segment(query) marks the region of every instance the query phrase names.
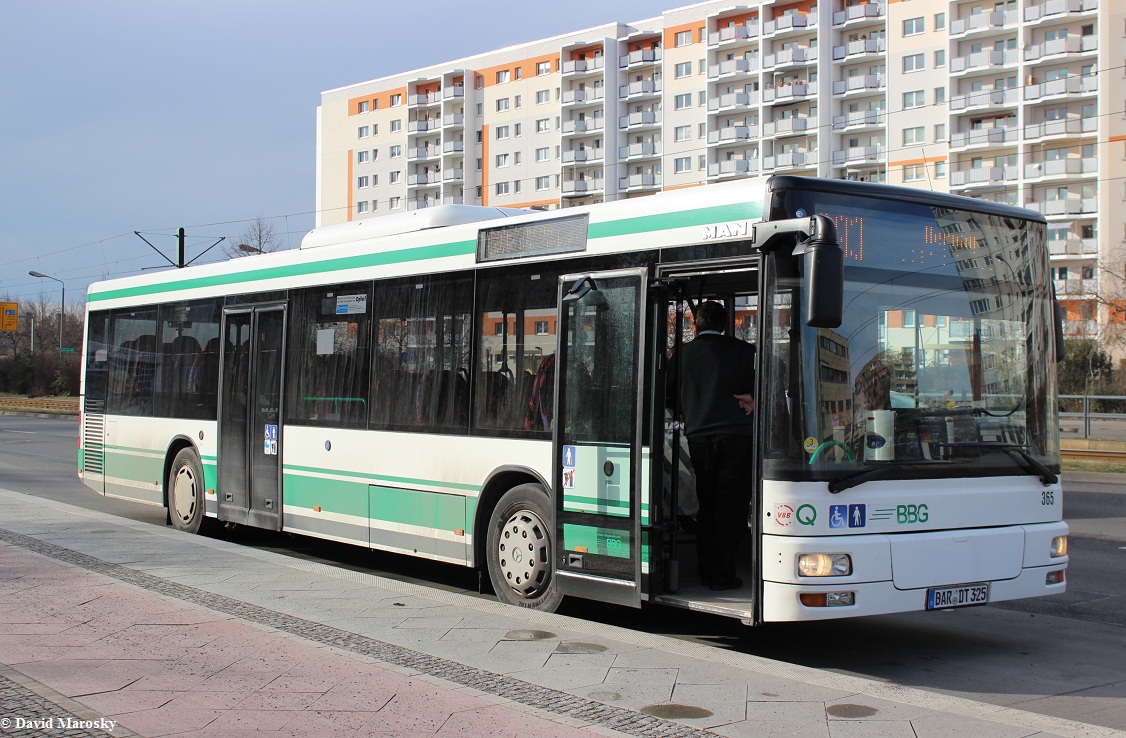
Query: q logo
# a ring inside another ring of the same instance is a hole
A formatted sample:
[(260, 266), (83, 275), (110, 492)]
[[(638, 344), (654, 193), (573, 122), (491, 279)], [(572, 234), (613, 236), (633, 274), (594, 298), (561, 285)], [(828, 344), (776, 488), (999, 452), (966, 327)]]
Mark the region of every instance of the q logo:
[(803, 504), (796, 509), (795, 516), (798, 523), (804, 526), (811, 526), (815, 525), (817, 515), (815, 507), (809, 504)]

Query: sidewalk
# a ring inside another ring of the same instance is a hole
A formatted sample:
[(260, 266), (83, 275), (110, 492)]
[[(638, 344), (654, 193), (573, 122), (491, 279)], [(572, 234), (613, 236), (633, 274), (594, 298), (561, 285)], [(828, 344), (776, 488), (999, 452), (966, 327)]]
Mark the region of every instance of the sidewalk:
[(583, 735), (684, 736), (983, 737), (1123, 735), (1111, 729), (783, 663), (672, 639), (518, 608), (264, 552), (0, 490), (0, 735), (276, 736), (572, 736)]

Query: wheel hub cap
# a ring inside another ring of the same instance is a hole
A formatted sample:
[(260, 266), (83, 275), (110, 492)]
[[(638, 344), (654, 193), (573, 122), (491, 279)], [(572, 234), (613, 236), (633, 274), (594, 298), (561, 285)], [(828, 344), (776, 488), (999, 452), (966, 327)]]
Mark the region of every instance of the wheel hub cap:
[(510, 517), (502, 528), (498, 547), (500, 570), (506, 581), (512, 589), (523, 597), (534, 598), (546, 590), (548, 584), (549, 542), (546, 526), (538, 516), (527, 510), (521, 510)]

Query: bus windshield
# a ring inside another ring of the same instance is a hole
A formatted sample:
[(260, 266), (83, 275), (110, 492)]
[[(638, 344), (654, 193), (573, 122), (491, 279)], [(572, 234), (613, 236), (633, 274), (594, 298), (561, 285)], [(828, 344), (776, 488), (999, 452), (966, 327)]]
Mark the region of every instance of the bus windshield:
[(1058, 424), (1052, 355), (1052, 298), (1043, 223), (999, 215), (914, 202), (795, 190), (782, 193), (785, 217), (828, 216), (834, 220), (845, 259), (843, 324), (834, 329), (807, 327), (802, 315), (800, 263), (785, 264), (780, 256), (767, 281), (763, 393), (772, 401), (761, 403), (768, 435), (764, 471), (769, 478), (826, 479), (837, 485), (848, 479), (1059, 473)]

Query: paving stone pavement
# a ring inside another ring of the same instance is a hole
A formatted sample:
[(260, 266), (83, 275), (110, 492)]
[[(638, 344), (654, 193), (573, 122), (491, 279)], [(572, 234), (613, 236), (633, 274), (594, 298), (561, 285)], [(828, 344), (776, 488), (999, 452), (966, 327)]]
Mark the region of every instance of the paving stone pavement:
[(1112, 729), (797, 666), (427, 588), (146, 525), (0, 489), (0, 735), (272, 736), (519, 736), (624, 735), (677, 738), (681, 736), (986, 737), (1125, 735)]

